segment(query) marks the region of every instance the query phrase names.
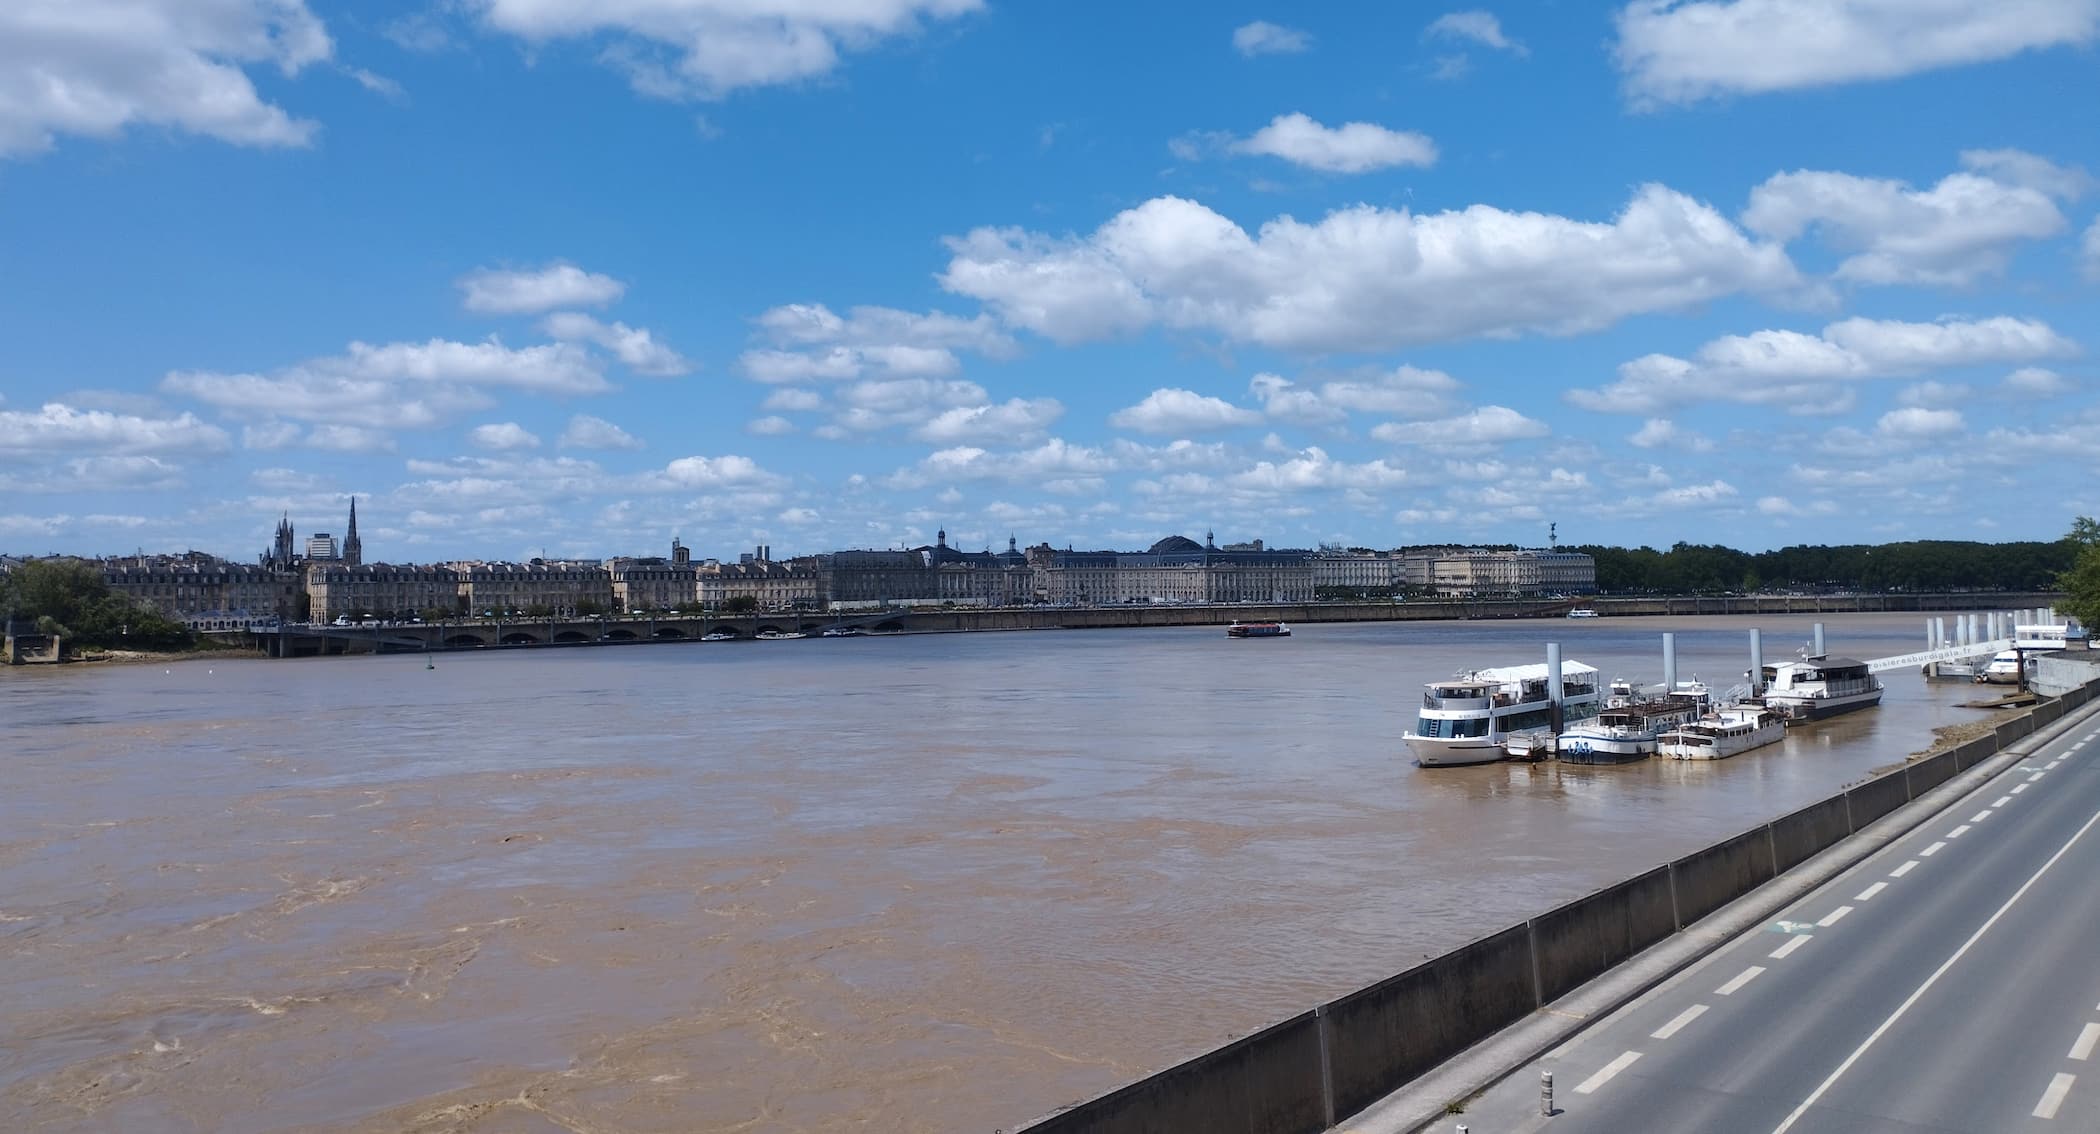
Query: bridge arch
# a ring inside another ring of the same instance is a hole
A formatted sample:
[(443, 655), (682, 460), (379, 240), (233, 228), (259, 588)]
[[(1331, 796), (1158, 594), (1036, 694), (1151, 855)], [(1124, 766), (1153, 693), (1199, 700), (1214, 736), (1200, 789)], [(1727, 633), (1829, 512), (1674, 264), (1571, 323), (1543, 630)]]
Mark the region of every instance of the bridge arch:
[(724, 624), (718, 624), (707, 628), (708, 634), (724, 634), (735, 639), (741, 639), (747, 636), (740, 628), (734, 625)]
[(610, 630), (606, 633), (605, 638), (612, 641), (632, 641), (637, 640), (638, 636), (634, 631), (623, 628)]
[(684, 630), (676, 626), (661, 626), (654, 630), (652, 636), (657, 639), (673, 640), (687, 638), (688, 636)]
[(467, 633), (457, 633), (444, 639), (444, 646), (455, 648), (482, 647), (488, 643), (478, 635)]
[(505, 645), (534, 645), (541, 644), (541, 639), (531, 632), (520, 630), (513, 630), (503, 635), (501, 642)]
[(897, 632), (905, 629), (904, 624), (898, 620), (892, 619), (873, 625), (870, 629), (881, 632)]
[(556, 634), (554, 638), (555, 643), (568, 644), (576, 644), (589, 642), (593, 639), (585, 632), (574, 630), (565, 630)]

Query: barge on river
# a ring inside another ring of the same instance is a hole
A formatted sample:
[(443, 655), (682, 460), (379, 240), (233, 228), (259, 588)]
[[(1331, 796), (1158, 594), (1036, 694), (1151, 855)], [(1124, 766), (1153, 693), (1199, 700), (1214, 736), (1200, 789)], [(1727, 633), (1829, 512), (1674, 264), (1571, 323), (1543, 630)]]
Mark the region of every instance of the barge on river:
[[(1490, 763), (1504, 758), (1505, 746), (1513, 734), (1550, 733), (1555, 724), (1548, 666), (1544, 663), (1483, 669), (1427, 684), (1416, 727), (1403, 737), (1419, 766), (1434, 767)], [(1562, 661), (1561, 724), (1589, 719), (1598, 713), (1600, 700), (1597, 668), (1579, 662)]]

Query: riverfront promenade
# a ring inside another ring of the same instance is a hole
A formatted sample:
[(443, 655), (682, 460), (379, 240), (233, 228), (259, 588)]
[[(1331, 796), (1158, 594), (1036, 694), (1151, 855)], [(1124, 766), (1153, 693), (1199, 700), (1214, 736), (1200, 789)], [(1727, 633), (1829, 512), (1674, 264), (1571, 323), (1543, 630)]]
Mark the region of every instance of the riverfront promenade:
[[(1875, 1134), (1926, 1131), (2088, 1131), (2100, 1129), (2100, 890), (2090, 882), (2100, 871), (2100, 716), (2088, 713), (1923, 823), (1466, 1104), (1463, 1110), (1424, 1129), (1505, 1134), (1548, 1129), (1565, 1134), (1646, 1130), (1754, 1134), (1845, 1130)], [(1366, 1134), (1401, 1131), (1373, 1110), (1342, 1126)], [(1541, 1114), (1541, 1072), (1553, 1073), (1556, 1115)]]

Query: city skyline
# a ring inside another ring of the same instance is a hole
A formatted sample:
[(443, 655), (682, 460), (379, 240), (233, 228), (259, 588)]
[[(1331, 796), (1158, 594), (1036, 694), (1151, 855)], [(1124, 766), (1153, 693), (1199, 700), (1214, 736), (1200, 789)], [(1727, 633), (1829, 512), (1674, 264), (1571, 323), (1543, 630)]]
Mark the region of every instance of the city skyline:
[(661, 554), (675, 535), (708, 557), (733, 549), (958, 546), (1144, 547), (1173, 532), (1290, 546), (1521, 545), (1661, 546), (2052, 539), (2100, 505), (2090, 460), (2099, 340), (2100, 0), (1944, 4), (1897, 17), (1874, 5), (1679, 4), (1291, 9), (1271, 5), (1023, 6), (1000, 0), (855, 0), (797, 16), (792, 7), (664, 0), (654, 20), (572, 0), (457, 4), (228, 0), (213, 21), (187, 20), (177, 0), (125, 0), (65, 25), (62, 0), (30, 0), (1, 15), (0, 78), (51, 75), (83, 98), (0, 102), (0, 303), (15, 316), (0, 364), (0, 554), (203, 551), (248, 560), (286, 513), (301, 533), (334, 532), (357, 496), (367, 559), (585, 559)]

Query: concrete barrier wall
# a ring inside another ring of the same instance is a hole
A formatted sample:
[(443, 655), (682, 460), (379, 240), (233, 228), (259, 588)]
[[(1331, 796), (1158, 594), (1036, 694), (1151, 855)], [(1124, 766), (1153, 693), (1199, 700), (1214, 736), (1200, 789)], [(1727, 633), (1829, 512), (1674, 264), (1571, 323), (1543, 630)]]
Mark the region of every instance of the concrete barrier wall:
[(1670, 872), (1666, 865), (1544, 914), (1531, 922), (1541, 1004), (1549, 1003), (1675, 932), (1677, 928)]
[(1858, 829), (1892, 812), (1906, 803), (1910, 798), (1907, 776), (1901, 770), (1868, 781), (1849, 790), (1846, 794), (1850, 802), (1852, 824)]
[(1964, 743), (1955, 749), (1957, 770), (1965, 771), (1996, 754), (2000, 750), (1994, 732)]
[[(1336, 1117), (1352, 1114), (1453, 1055), (1527, 1015), (1537, 1007), (1528, 925), (1518, 925), (1328, 1004), (1322, 1009), (1328, 1025), (1330, 1063)], [(1208, 1128), (1196, 1125), (1180, 1128), (1191, 1131)]]
[(2001, 749), (2031, 734), (2034, 726), (2032, 720), (2024, 715), (2006, 720), (1997, 726), (1996, 733), (1998, 744)]
[(1328, 1126), (1320, 1057), (1320, 1022), (1315, 1012), (1308, 1012), (1025, 1128), (1031, 1134), (1176, 1134), (1187, 1131), (1217, 1131), (1223, 1134), (1317, 1134)]
[(2062, 717), (2064, 707), (2060, 701), (2053, 700), (2036, 706), (2029, 715), (2033, 726), (2039, 728), (2053, 723)]
[(1687, 926), (1771, 879), (1774, 873), (1769, 827), (1760, 827), (1671, 863), (1680, 926)]
[(1925, 760), (1910, 764), (1906, 770), (1911, 796), (1915, 799), (1951, 778), (1958, 770), (1956, 755), (1952, 750)]
[(1771, 825), (1773, 855), (1777, 870), (1783, 872), (1848, 836), (1851, 830), (1847, 801), (1843, 794), (1817, 803), (1774, 821)]

